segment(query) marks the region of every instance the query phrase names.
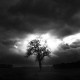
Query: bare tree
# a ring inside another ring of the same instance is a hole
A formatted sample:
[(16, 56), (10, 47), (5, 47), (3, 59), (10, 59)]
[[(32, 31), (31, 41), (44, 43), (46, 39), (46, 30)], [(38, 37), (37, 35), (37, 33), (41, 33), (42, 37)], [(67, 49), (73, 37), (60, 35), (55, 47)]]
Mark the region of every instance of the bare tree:
[(36, 39), (35, 39), (31, 41), (30, 40), (29, 44), (26, 55), (26, 57), (29, 57), (31, 55), (36, 55), (36, 58), (39, 64), (39, 67), (41, 71), (42, 65), (42, 61), (45, 56), (49, 56), (50, 52), (50, 50), (46, 47), (48, 46), (44, 45), (43, 46), (40, 44), (40, 40)]

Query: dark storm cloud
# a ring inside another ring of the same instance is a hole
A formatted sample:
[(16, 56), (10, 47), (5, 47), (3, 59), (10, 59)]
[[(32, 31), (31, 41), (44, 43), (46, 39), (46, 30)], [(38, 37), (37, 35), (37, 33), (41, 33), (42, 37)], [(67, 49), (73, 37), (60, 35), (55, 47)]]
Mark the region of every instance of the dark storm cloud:
[[(63, 29), (62, 31), (62, 32), (59, 33), (63, 34), (64, 32), (64, 35), (67, 35), (72, 33), (72, 29), (71, 32), (70, 32), (69, 28), (65, 29), (65, 26), (64, 24), (69, 24), (69, 25), (73, 24), (71, 22), (72, 18), (74, 15), (79, 9), (80, 8), (79, 5), (80, 2), (77, 0), (72, 1), (74, 0), (11, 0), (11, 1), (9, 0), (8, 2), (4, 0), (4, 1), (1, 0), (2, 3), (0, 4), (4, 4), (0, 6), (2, 7), (0, 7), (2, 11), (0, 21), (0, 25), (5, 28), (7, 29), (5, 30), (17, 29), (15, 30), (21, 31), (32, 32), (34, 30), (40, 28), (38, 29), (44, 30), (49, 29), (47, 30), (52, 29), (56, 29), (57, 31), (57, 29), (61, 31), (64, 27), (64, 31)], [(68, 26), (72, 28), (74, 27), (72, 26)]]
[(49, 62), (47, 63), (50, 64), (55, 64), (66, 63), (70, 63), (80, 61), (80, 47), (78, 48), (74, 48), (61, 51), (58, 51), (52, 54), (58, 55), (56, 57), (50, 58)]

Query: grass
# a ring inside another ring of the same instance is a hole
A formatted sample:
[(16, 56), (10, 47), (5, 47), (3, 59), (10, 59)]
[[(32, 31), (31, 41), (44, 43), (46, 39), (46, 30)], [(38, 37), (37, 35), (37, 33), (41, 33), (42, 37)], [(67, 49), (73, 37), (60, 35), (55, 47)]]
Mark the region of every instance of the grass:
[(11, 69), (7, 68), (0, 68), (0, 80), (20, 80), (18, 79), (23, 80), (80, 80), (80, 69), (79, 68), (77, 69), (78, 68), (74, 69), (57, 69), (57, 70), (53, 68), (49, 67), (43, 67), (41, 71), (40, 72), (38, 67), (18, 67), (16, 68), (9, 68)]

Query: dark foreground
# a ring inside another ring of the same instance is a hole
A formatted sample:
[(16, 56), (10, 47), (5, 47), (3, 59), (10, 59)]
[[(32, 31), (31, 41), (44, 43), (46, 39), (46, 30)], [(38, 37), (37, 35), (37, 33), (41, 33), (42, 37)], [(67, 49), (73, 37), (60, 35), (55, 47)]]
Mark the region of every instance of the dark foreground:
[(39, 72), (39, 68), (37, 67), (19, 67), (21, 68), (17, 67), (19, 68), (0, 68), (0, 80), (80, 80), (80, 69), (79, 68), (73, 69), (56, 69), (49, 67), (43, 67), (41, 72), (40, 70)]

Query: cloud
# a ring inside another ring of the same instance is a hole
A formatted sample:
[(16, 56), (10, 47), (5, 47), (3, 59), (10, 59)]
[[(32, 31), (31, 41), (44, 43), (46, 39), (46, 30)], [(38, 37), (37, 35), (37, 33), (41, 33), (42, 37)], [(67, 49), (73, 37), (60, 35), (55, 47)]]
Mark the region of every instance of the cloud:
[[(38, 0), (39, 1), (35, 0), (36, 1), (32, 0), (33, 1), (25, 0), (8, 0), (8, 2), (4, 1), (6, 0), (3, 1), (1, 0), (1, 4), (5, 4), (6, 5), (1, 5), (1, 9), (4, 10), (0, 12), (2, 12), (0, 20), (0, 25), (6, 29), (7, 30), (9, 30), (10, 28), (11, 32), (13, 28), (14, 29), (21, 32), (21, 31), (26, 32), (33, 32), (33, 31), (38, 29), (46, 31), (44, 30), (51, 30), (49, 29), (53, 30), (52, 29), (56, 31), (56, 33), (57, 33), (61, 36), (63, 36), (68, 35), (74, 33), (72, 32), (76, 30), (75, 26), (70, 26), (72, 25), (68, 23), (71, 23), (71, 20), (72, 16), (76, 13), (76, 9), (79, 7), (75, 7), (74, 9), (74, 2), (76, 6), (77, 4), (77, 2), (75, 1), (72, 3), (60, 0), (61, 1), (47, 0), (48, 1)], [(72, 28), (74, 27), (75, 29)], [(66, 25), (67, 23), (67, 27)], [(65, 4), (67, 5), (64, 5)], [(64, 35), (63, 34), (64, 32)]]
[[(80, 1), (78, 0), (73, 0), (75, 1), (71, 0), (72, 1), (68, 0), (67, 1), (65, 0), (35, 0), (36, 1), (32, 0), (33, 1), (27, 0), (7, 0), (9, 1), (4, 0), (0, 0), (0, 44), (2, 51), (4, 47), (4, 50), (7, 50), (6, 45), (2, 43), (5, 40), (7, 40), (14, 37), (22, 37), (26, 32), (26, 34), (28, 33), (32, 33), (40, 31), (42, 32), (49, 31), (51, 30), (53, 35), (58, 35), (56, 36), (62, 37), (70, 35), (80, 31), (80, 26), (79, 28), (80, 24), (79, 22), (80, 20), (80, 13), (79, 8), (80, 10), (79, 4), (80, 6)], [(65, 62), (69, 60), (71, 61), (75, 59), (72, 58), (76, 58), (73, 56), (78, 54), (76, 53), (75, 55), (73, 52), (74, 50), (76, 51), (75, 49), (73, 50), (69, 50), (64, 52), (57, 52), (59, 53), (57, 54), (61, 57), (58, 60), (64, 61), (65, 59)], [(72, 55), (73, 57), (70, 56)], [(78, 49), (77, 51), (79, 51)], [(61, 53), (60, 54), (60, 55), (58, 54)]]
[(58, 56), (58, 57), (49, 58), (51, 59), (49, 61), (48, 64), (53, 64), (66, 63), (70, 63), (80, 61), (80, 48), (72, 48), (74, 49), (69, 49), (62, 51), (58, 51), (52, 54), (54, 54)]

